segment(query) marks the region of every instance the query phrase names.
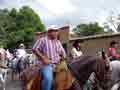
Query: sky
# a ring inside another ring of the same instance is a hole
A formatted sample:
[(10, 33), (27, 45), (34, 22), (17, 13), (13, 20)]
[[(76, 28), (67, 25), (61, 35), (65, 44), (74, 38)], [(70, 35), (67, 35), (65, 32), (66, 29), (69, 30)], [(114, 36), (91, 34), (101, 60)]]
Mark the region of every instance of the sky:
[(37, 14), (38, 14), (45, 25), (48, 26), (52, 24), (63, 26), (64, 25), (69, 25), (73, 26), (82, 23), (86, 23), (98, 21), (99, 22), (104, 22), (107, 16), (108, 17), (112, 11), (114, 15), (116, 15), (120, 13), (120, 0), (0, 0), (0, 8), (19, 8), (26, 5), (32, 7), (30, 8), (34, 9)]

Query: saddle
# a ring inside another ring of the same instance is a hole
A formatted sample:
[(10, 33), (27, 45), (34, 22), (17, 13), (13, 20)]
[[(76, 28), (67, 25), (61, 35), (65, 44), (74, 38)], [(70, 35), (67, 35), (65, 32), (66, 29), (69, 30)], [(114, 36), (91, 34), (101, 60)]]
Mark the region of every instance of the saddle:
[[(55, 73), (54, 86), (55, 84), (55, 90), (65, 90), (70, 88), (71, 87), (74, 80), (73, 76), (72, 75), (69, 70), (68, 71), (67, 64), (66, 65), (65, 61), (62, 61), (61, 63), (56, 66)], [(29, 68), (23, 72), (22, 72), (20, 76), (21, 76), (21, 78), (24, 83), (24, 90), (41, 90), (41, 82), (42, 78), (39, 71), (41, 67), (39, 65), (35, 65)]]
[(69, 89), (72, 85), (75, 79), (72, 75), (67, 66), (67, 62), (66, 64), (65, 60), (62, 60), (60, 64), (57, 65), (55, 71), (56, 71), (56, 75), (55, 80), (56, 90), (65, 90)]

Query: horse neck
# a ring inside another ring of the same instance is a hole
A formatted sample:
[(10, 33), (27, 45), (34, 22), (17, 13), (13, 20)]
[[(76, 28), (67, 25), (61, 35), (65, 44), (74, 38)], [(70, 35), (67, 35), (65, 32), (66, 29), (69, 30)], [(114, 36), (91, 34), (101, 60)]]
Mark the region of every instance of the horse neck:
[[(96, 60), (95, 60), (96, 59), (90, 56), (85, 56), (81, 58), (80, 60), (72, 64), (71, 67), (73, 67), (73, 70), (72, 69), (73, 73), (76, 73), (76, 77), (80, 81), (81, 84), (85, 84), (86, 81), (88, 80), (93, 71), (94, 72), (94, 67), (93, 66), (95, 65)], [(74, 71), (73, 70), (74, 70)]]
[[(82, 79), (83, 79), (83, 84), (85, 84), (86, 82), (90, 77), (93, 72), (95, 72), (95, 69), (94, 70), (95, 62), (93, 61), (88, 62), (88, 64), (85, 65), (85, 68), (83, 70), (82, 69), (80, 74), (82, 74), (83, 71)], [(83, 78), (84, 78), (84, 79)]]
[(106, 61), (98, 59), (96, 62), (95, 69), (95, 73), (97, 77), (97, 79), (102, 80), (100, 81), (104, 80), (105, 77), (104, 77), (107, 72), (106, 69), (106, 63), (105, 65)]

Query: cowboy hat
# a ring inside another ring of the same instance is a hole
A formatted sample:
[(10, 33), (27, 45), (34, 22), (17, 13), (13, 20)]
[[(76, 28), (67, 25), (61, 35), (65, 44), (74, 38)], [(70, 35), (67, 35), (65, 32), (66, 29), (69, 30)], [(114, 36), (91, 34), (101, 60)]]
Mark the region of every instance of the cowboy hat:
[(58, 31), (59, 30), (58, 26), (54, 25), (51, 25), (47, 28), (48, 32), (51, 31)]

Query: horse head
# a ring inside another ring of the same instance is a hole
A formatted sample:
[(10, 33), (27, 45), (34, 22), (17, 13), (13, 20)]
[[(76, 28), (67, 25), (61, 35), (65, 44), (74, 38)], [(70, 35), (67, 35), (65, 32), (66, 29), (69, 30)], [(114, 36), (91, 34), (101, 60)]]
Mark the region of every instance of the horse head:
[(110, 61), (107, 55), (104, 51), (100, 51), (102, 52), (99, 52), (98, 56), (98, 60), (96, 60), (96, 62), (95, 69), (96, 67), (95, 72), (96, 79), (98, 82), (100, 87), (106, 90), (109, 90), (110, 86), (111, 76), (111, 70)]

